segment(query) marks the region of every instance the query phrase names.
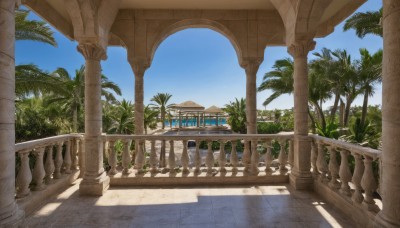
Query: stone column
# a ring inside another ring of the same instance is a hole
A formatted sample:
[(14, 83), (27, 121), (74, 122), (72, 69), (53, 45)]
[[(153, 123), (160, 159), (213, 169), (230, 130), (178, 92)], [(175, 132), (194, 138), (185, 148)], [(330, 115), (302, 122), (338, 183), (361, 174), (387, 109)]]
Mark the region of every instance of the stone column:
[(375, 227), (400, 227), (400, 181), (399, 177), (400, 169), (400, 147), (397, 145), (400, 140), (400, 68), (400, 0), (383, 0), (383, 38), (384, 42), (383, 47), (383, 79), (382, 83), (383, 87), (382, 91), (382, 122), (383, 126), (382, 135), (382, 170), (381, 183), (382, 203), (383, 207), (376, 219)]
[(219, 121), (218, 112), (216, 115), (216, 125), (218, 128), (219, 124)]
[(142, 135), (144, 132), (144, 74), (148, 67), (143, 62), (139, 61), (131, 61), (130, 63), (135, 75), (135, 129), (135, 135)]
[(15, 60), (14, 56), (15, 34), (15, 22), (14, 13), (16, 0), (0, 0), (0, 58), (0, 143), (0, 165), (1, 169), (0, 176), (0, 227), (10, 227), (17, 226), (23, 221), (24, 213), (21, 209), (20, 211), (15, 201)]
[(201, 114), (197, 113), (197, 128), (201, 127), (200, 126), (200, 115)]
[(85, 144), (85, 172), (79, 190), (81, 194), (88, 195), (100, 196), (108, 189), (110, 180), (103, 167), (103, 151), (102, 128), (102, 114), (101, 91), (101, 66), (100, 61), (106, 59), (106, 53), (103, 47), (90, 43), (80, 43), (78, 46), (78, 50), (84, 57), (86, 62), (85, 63), (85, 134), (84, 138)]
[(179, 128), (182, 128), (182, 118), (180, 110), (178, 116), (179, 114)]
[(288, 52), (293, 56), (294, 60), (294, 117), (295, 121), (294, 132), (294, 165), (290, 175), (290, 184), (296, 189), (311, 189), (313, 181), (310, 170), (311, 168), (311, 142), (308, 136), (308, 61), (307, 56), (309, 52), (314, 49), (316, 43), (312, 40), (302, 40), (293, 44), (288, 47)]
[(244, 60), (242, 66), (245, 70), (246, 74), (246, 108), (247, 128), (247, 134), (257, 134), (257, 94), (256, 77), (259, 67), (262, 62), (262, 58), (249, 58)]

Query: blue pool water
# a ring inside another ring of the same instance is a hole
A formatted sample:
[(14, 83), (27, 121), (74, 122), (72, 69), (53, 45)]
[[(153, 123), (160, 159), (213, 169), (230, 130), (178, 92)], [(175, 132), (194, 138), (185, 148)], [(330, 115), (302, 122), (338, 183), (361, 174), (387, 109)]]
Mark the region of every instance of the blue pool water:
[[(188, 126), (190, 127), (197, 126), (197, 119), (195, 118), (189, 118), (186, 126), (186, 119), (184, 118), (182, 118), (182, 127)], [(206, 126), (216, 126), (216, 120), (215, 118), (211, 119), (207, 119), (206, 117)], [(226, 124), (226, 119), (224, 118), (220, 118), (218, 122), (220, 126)], [(172, 122), (172, 127), (178, 127), (179, 125), (179, 120), (175, 119)], [(165, 121), (165, 126), (170, 126), (170, 123), (167, 121)], [(200, 120), (200, 126), (203, 126), (203, 120)]]

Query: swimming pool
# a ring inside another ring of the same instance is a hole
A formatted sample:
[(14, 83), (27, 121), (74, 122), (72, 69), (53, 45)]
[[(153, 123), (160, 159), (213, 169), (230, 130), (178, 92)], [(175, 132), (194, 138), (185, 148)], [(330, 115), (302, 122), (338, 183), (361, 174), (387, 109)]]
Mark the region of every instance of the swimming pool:
[[(182, 126), (193, 126), (197, 126), (197, 118), (189, 118), (186, 125), (186, 119), (184, 116), (182, 119)], [(216, 126), (216, 120), (215, 118), (209, 119), (206, 118), (205, 124), (207, 125), (205, 126)], [(218, 124), (221, 125), (227, 124), (226, 119), (221, 117), (218, 121)], [(178, 127), (179, 125), (179, 120), (175, 119), (173, 119), (172, 122), (172, 127)], [(165, 121), (165, 126), (167, 126), (171, 127), (169, 122), (167, 121)], [(200, 126), (203, 126), (203, 120), (200, 120)]]
[(214, 130), (212, 129), (206, 130), (208, 129), (202, 130), (195, 129), (191, 129), (189, 130), (171, 130), (164, 133), (163, 135), (200, 135), (219, 134), (231, 134), (234, 133), (230, 130), (226, 129), (218, 129)]

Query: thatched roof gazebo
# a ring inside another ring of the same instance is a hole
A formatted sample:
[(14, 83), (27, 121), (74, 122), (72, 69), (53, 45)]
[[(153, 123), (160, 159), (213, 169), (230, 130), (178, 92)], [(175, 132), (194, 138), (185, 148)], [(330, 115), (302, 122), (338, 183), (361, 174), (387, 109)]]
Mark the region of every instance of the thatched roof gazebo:
[(205, 108), (205, 107), (198, 104), (192, 101), (185, 101), (185, 102), (178, 104), (174, 105), (173, 108), (175, 109), (179, 112), (203, 112)]
[(205, 113), (210, 114), (217, 114), (224, 113), (224, 111), (220, 108), (216, 106), (212, 105), (214, 106), (212, 106), (204, 110)]

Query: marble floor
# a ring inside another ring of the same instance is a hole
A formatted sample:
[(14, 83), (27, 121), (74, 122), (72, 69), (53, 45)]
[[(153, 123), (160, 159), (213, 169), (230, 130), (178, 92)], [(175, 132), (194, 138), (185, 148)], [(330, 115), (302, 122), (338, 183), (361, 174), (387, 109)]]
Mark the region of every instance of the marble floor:
[(55, 198), (50, 199), (33, 214), (26, 219), (26, 226), (31, 227), (134, 227), (158, 227), (162, 228), (177, 227), (287, 227), (355, 227), (353, 223), (344, 215), (327, 205), (315, 193), (304, 191), (300, 192), (292, 190), (289, 185), (265, 186), (210, 187), (166, 188), (112, 188), (106, 192), (104, 196), (98, 198), (79, 196), (78, 188), (79, 182), (75, 184)]

